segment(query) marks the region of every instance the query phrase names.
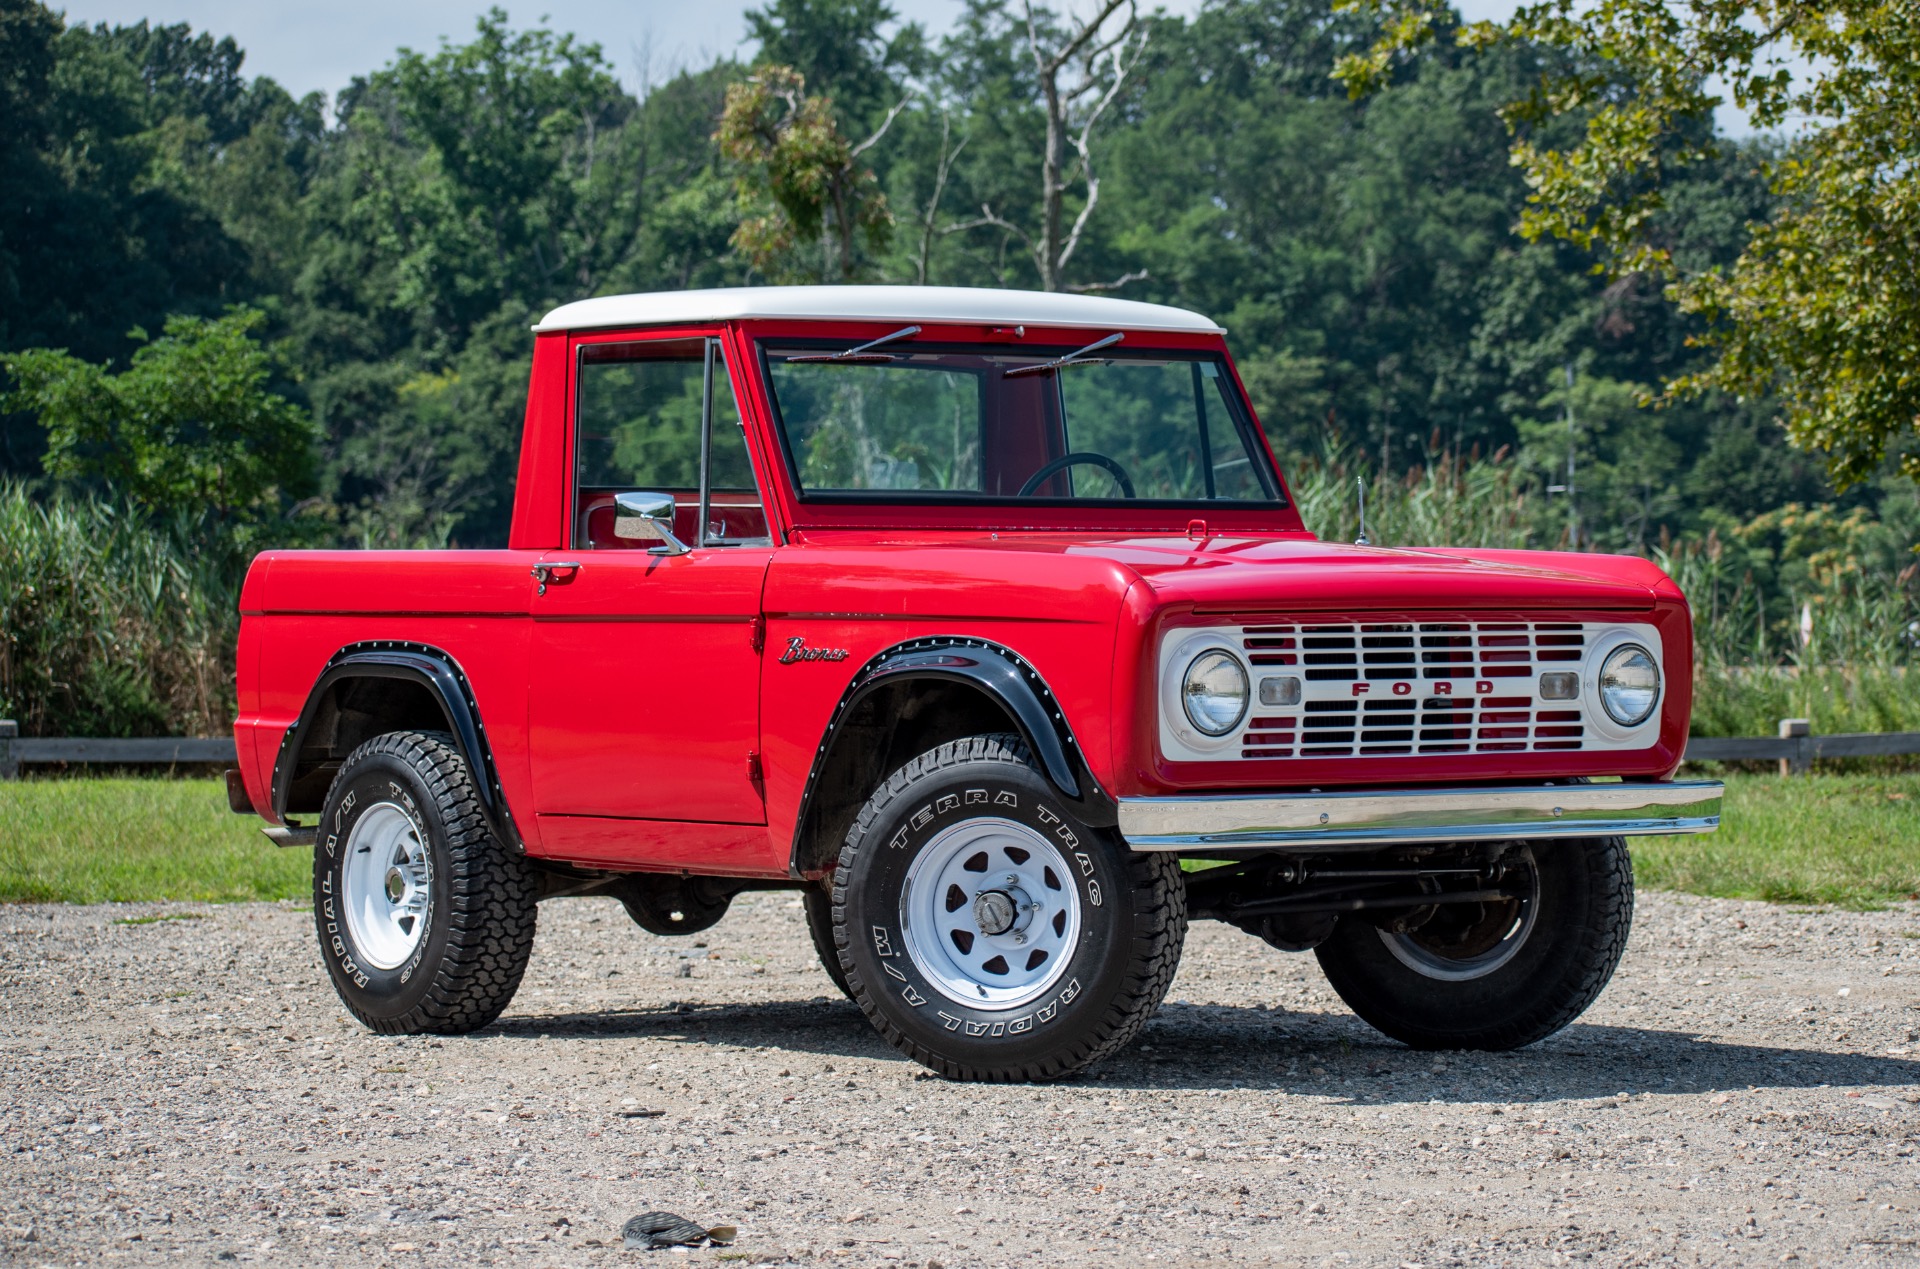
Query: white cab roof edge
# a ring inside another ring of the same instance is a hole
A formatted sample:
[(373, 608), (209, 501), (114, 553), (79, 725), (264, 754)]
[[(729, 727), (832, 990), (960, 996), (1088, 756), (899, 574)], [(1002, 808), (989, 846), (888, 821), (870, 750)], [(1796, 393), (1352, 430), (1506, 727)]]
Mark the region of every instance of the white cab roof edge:
[(725, 288), (608, 296), (574, 302), (550, 311), (533, 329), (537, 332), (725, 321), (750, 318), (844, 320), (1080, 327), (1187, 333), (1225, 333), (1215, 322), (1194, 312), (1174, 307), (1108, 297), (1003, 289), (909, 286), (798, 286)]

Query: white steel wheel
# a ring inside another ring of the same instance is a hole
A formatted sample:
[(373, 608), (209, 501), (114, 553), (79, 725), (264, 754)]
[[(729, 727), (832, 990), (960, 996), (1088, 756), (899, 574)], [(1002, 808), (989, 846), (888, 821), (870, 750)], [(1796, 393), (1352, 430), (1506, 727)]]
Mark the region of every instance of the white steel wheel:
[(1508, 900), (1478, 904), (1441, 905), (1425, 923), (1405, 933), (1380, 928), (1378, 935), (1395, 960), (1423, 977), (1444, 982), (1466, 982), (1493, 974), (1509, 963), (1525, 945), (1534, 928), (1539, 908), (1540, 887), (1538, 871), (1530, 848), (1523, 846), (1512, 858), (1516, 896)]
[(347, 924), (363, 960), (379, 969), (392, 970), (402, 965), (418, 949), (427, 929), (432, 893), (432, 867), (421, 829), (404, 808), (393, 802), (382, 802), (368, 808), (354, 824), (347, 842), (343, 876), (343, 904)]
[(956, 1003), (987, 1011), (1016, 1009), (1048, 993), (1065, 970), (1081, 932), (1080, 900), (1067, 857), (1034, 829), (1007, 819), (982, 817), (957, 824), (936, 835), (915, 858), (900, 899), (900, 919), (908, 954), (933, 987)]

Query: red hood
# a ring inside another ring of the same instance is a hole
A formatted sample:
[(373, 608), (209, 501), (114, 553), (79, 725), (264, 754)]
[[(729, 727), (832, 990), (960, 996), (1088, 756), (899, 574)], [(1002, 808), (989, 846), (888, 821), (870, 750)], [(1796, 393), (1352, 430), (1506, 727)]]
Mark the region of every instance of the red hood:
[(1570, 553), (1429, 548), (1401, 549), (1355, 546), (1304, 539), (1211, 538), (1203, 542), (1167, 537), (1082, 542), (1069, 552), (1104, 557), (1132, 569), (1151, 587), (1162, 604), (1190, 604), (1206, 610), (1282, 608), (1290, 611), (1611, 609), (1643, 611), (1652, 607), (1665, 576), (1648, 561), (1633, 557)]
[[(1601, 611), (1646, 612), (1661, 599), (1679, 599), (1679, 591), (1653, 563), (1637, 557), (1561, 552), (1429, 548), (1395, 549), (1320, 542), (1304, 534), (1196, 539), (1173, 535), (1058, 533), (877, 533), (815, 530), (796, 536), (810, 544), (847, 551), (918, 552), (920, 568), (930, 568), (938, 551), (940, 569), (996, 577), (1007, 583), (1024, 578), (1058, 586), (1079, 573), (1058, 567), (1076, 559), (1123, 590), (1129, 577), (1138, 578), (1152, 594), (1151, 607), (1186, 606), (1215, 611)], [(878, 561), (877, 583), (899, 599), (902, 579), (897, 558)], [(1014, 557), (1045, 557), (1056, 565), (1036, 571), (1014, 564)], [(843, 585), (853, 582), (845, 553), (831, 562)], [(977, 553), (1005, 558), (1005, 563), (970, 563)]]

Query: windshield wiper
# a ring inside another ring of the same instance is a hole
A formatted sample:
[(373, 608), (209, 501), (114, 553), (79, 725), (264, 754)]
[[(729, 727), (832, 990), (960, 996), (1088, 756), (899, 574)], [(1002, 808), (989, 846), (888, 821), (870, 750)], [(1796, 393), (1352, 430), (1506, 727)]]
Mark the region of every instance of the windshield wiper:
[(1108, 364), (1108, 359), (1088, 359), (1087, 355), (1121, 342), (1124, 338), (1124, 332), (1116, 332), (1082, 348), (1047, 362), (1018, 367), (1005, 371), (1003, 377), (1009, 378), (1055, 371), (1073, 365)]
[(888, 343), (916, 335), (923, 329), (917, 325), (911, 325), (866, 343), (836, 353), (789, 356), (785, 360), (786, 364), (815, 363), (889, 363), (894, 359), (891, 354), (868, 351)]

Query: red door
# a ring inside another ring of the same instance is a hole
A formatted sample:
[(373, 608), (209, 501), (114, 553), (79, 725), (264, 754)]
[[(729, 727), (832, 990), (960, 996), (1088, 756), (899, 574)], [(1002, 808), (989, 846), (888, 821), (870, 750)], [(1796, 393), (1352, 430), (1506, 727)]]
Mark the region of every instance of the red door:
[[(764, 802), (749, 759), (759, 746), (759, 655), (755, 647), (763, 584), (773, 549), (719, 339), (698, 334), (655, 338), (596, 336), (575, 339), (570, 370), (571, 547), (542, 553), (547, 579), (534, 601), (528, 680), (531, 775), (543, 838), (587, 837), (600, 842), (660, 840), (646, 826), (556, 821), (548, 834), (546, 817), (588, 817), (736, 825), (765, 824)], [(691, 549), (687, 554), (652, 554), (652, 542), (619, 537), (615, 519), (619, 495), (641, 491), (674, 499), (673, 533)], [(655, 855), (639, 846), (618, 853)]]
[(665, 558), (634, 550), (548, 551), (545, 560), (577, 563), (577, 569), (555, 568), (544, 595), (535, 597), (529, 680), (530, 749), (536, 810), (540, 815), (599, 816), (741, 824), (765, 823), (761, 792), (749, 772), (749, 754), (758, 748), (759, 656), (753, 644), (770, 547), (725, 547)]

